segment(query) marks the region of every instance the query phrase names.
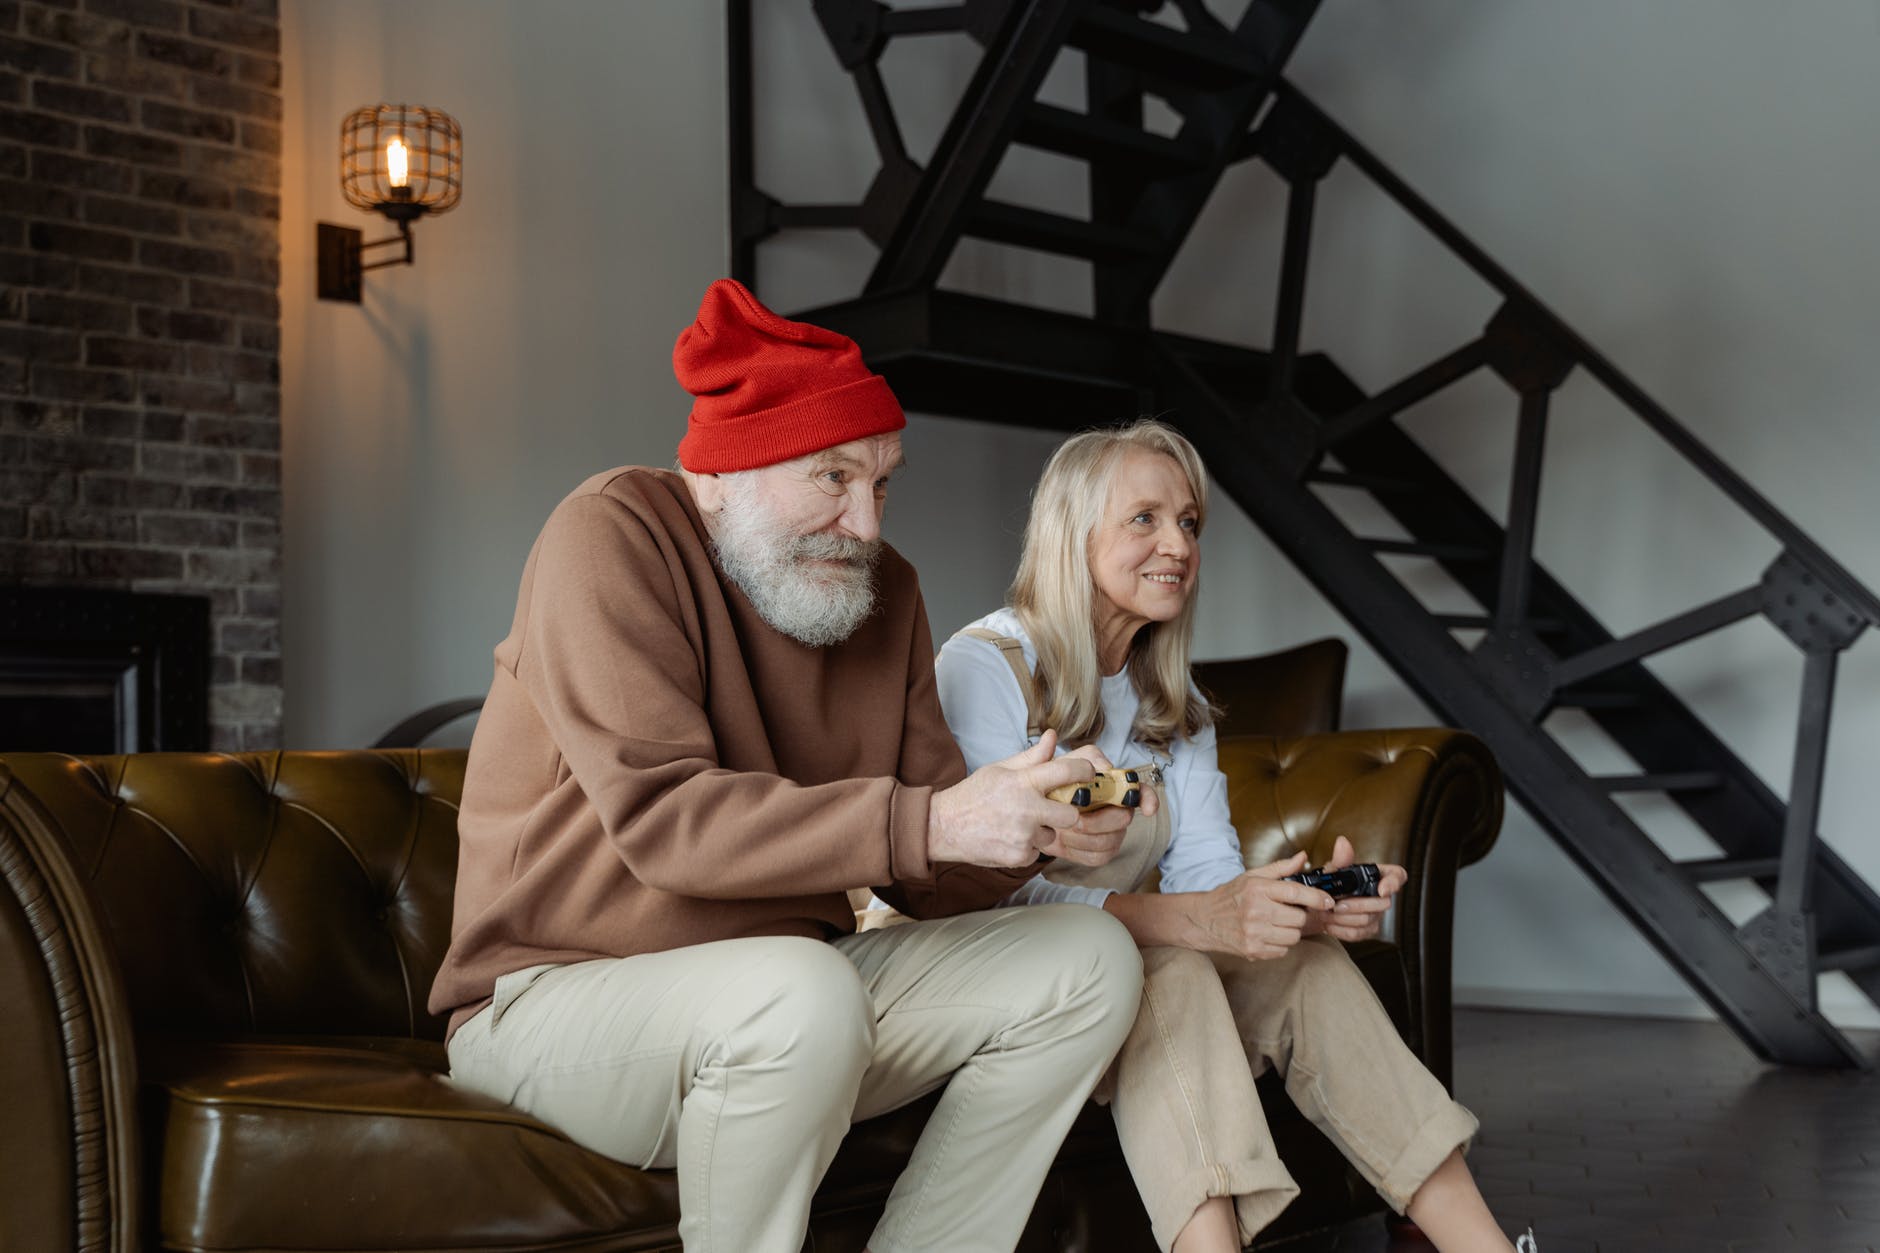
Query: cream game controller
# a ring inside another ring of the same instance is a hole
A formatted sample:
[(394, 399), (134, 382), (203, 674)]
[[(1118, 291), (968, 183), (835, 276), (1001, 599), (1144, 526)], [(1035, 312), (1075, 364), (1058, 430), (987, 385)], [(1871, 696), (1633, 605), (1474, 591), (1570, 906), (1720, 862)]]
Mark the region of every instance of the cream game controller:
[(1140, 804), (1143, 783), (1156, 781), (1156, 774), (1152, 767), (1141, 766), (1131, 768), (1100, 771), (1088, 782), (1063, 785), (1047, 793), (1050, 799), (1071, 804), (1083, 811), (1110, 806), (1137, 808)]

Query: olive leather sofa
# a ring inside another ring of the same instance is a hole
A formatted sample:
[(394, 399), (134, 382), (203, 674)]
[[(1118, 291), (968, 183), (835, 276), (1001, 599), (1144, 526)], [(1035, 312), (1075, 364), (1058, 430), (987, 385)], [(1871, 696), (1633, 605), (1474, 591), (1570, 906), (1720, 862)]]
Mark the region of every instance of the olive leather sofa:
[[(593, 1155), (522, 1112), (448, 1084), (441, 1021), (425, 1012), (426, 994), (449, 937), (463, 750), (411, 750), (78, 757), (43, 752), (0, 756), (0, 998), (0, 1249), (25, 1253), (140, 1249), (581, 1251), (678, 1249), (676, 1180)], [(1482, 744), (1449, 729), (1311, 734), (1334, 721), (1344, 648), (1210, 667), (1202, 679), (1231, 706), (1221, 742), (1242, 834), (1262, 860), (1298, 843), (1321, 857), (1338, 831), (1353, 836), (1362, 858), (1404, 862), (1411, 873), (1387, 939), (1355, 947), (1355, 954), (1412, 1046), (1448, 1080), (1451, 913), (1457, 868), (1485, 854), (1499, 827), (1502, 785)], [(1025, 1250), (1153, 1250), (1105, 1111), (1089, 1106), (1066, 1141), (1020, 1245)], [(860, 1250), (932, 1104), (933, 1097), (854, 1128), (817, 1193), (808, 1248)], [(1264, 1082), (1276, 1136), (1304, 1191), (1267, 1238), (1347, 1219), (1382, 1206), (1268, 1078)]]

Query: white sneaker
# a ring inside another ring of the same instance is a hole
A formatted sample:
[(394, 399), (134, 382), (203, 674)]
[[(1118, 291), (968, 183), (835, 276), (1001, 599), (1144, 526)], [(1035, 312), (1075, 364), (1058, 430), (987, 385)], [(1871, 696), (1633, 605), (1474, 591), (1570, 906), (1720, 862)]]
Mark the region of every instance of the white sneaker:
[(1518, 1238), (1515, 1244), (1516, 1253), (1537, 1253), (1537, 1244), (1531, 1226), (1525, 1233)]

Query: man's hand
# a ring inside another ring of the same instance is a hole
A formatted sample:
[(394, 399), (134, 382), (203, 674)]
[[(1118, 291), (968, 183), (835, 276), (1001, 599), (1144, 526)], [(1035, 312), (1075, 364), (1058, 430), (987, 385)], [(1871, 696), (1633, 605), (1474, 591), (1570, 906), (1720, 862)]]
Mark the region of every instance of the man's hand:
[[(1039, 849), (1054, 857), (1089, 866), (1100, 866), (1108, 863), (1120, 849), (1127, 828), (1136, 815), (1153, 816), (1157, 811), (1159, 800), (1156, 788), (1141, 788), (1139, 808), (1134, 809), (1118, 806), (1109, 806), (1080, 812), (1078, 821), (1069, 828), (1058, 828), (1049, 833), (1052, 838)], [(1095, 771), (1106, 772), (1116, 768), (1095, 745), (1086, 745), (1067, 752), (1066, 757), (1080, 757), (1090, 760)]]
[(1301, 852), (1286, 860), (1252, 870), (1209, 892), (1188, 894), (1181, 897), (1196, 937), (1189, 947), (1235, 955), (1254, 961), (1284, 956), (1306, 933), (1312, 919), (1330, 915), (1335, 900), (1322, 890), (1283, 880), (1305, 868), (1306, 854)]
[(1080, 862), (1093, 855), (1089, 846), (1109, 843), (1108, 852), (1085, 864), (1104, 864), (1121, 844), (1120, 831), (1113, 839), (1103, 832), (1108, 823), (1091, 826), (1074, 806), (1049, 799), (1044, 793), (1061, 785), (1090, 781), (1096, 770), (1088, 756), (1080, 753), (1053, 759), (1057, 740), (1055, 732), (1047, 730), (1036, 745), (1002, 761), (981, 767), (960, 783), (934, 794), (931, 802), (928, 833), (930, 859), (999, 867), (1017, 867), (1033, 863), (1040, 852), (1065, 847), (1064, 832), (1074, 832), (1076, 848), (1062, 855)]
[[(1377, 897), (1347, 897), (1339, 899), (1331, 912), (1315, 914), (1308, 922), (1305, 934), (1326, 934), (1347, 943), (1375, 938), (1379, 931), (1383, 915), (1391, 906), (1393, 897), (1407, 881), (1407, 873), (1401, 865), (1379, 864), (1380, 879)], [(1325, 864), (1324, 869), (1337, 870), (1355, 863), (1355, 854), (1348, 839), (1341, 835), (1336, 839), (1332, 856)]]

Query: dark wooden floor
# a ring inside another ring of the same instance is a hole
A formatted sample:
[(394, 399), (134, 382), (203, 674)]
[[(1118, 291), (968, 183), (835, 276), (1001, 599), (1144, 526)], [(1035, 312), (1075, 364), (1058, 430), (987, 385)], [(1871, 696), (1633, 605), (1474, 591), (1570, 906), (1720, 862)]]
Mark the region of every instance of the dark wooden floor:
[[(1492, 1209), (1511, 1231), (1532, 1223), (1542, 1253), (1840, 1253), (1857, 1250), (1880, 1253), (1880, 1074), (1788, 1070), (1763, 1065), (1721, 1024), (1459, 1009), (1456, 1019), (1456, 1095), (1479, 1116), (1483, 1128), (1469, 1159)], [(1429, 1245), (1390, 1240), (1376, 1219), (1336, 1233), (1287, 1243), (1284, 1253), (1408, 1253)], [(1856, 1033), (1870, 1057), (1880, 1052), (1880, 1032)]]

